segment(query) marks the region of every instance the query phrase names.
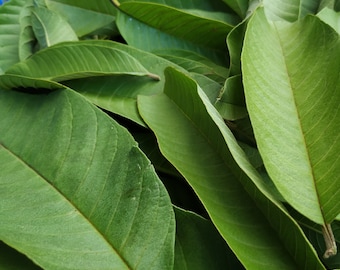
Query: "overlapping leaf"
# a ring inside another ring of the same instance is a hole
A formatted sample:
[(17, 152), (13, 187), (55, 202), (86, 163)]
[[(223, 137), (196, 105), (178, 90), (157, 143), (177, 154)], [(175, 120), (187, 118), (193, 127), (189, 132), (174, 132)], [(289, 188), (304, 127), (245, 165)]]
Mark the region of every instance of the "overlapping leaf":
[(313, 14), (317, 12), (321, 1), (319, 0), (279, 0), (275, 1), (267, 0), (263, 0), (263, 5), (265, 9), (265, 12), (269, 19), (273, 21), (288, 21), (293, 22), (297, 20), (301, 19), (308, 14)]
[(22, 6), (25, 4), (25, 0), (14, 0), (4, 6), (0, 6), (0, 56), (1, 54), (0, 63), (0, 74), (4, 72), (7, 68), (19, 61), (19, 35), (21, 30), (20, 23), (20, 14), (22, 10)]
[[(340, 184), (339, 178), (340, 170), (340, 161), (339, 157), (340, 147), (340, 93), (339, 71), (340, 51), (339, 35), (315, 16), (307, 16), (303, 21), (292, 24), (282, 22), (274, 23), (268, 22), (262, 9), (256, 12), (248, 26), (242, 58), (243, 64), (243, 72), (247, 106), (251, 119), (260, 152), (269, 174), (284, 197), (295, 209), (315, 222), (321, 224), (329, 223), (340, 213), (340, 202), (339, 198)], [(267, 33), (259, 37), (258, 32)]]
[(106, 115), (79, 95), (69, 90), (63, 90), (44, 95), (29, 95), (17, 92), (1, 91), (0, 149), (0, 199), (0, 239), (25, 254), (44, 269), (172, 269), (175, 226), (171, 203), (164, 187), (157, 177), (150, 163), (127, 132)]
[(35, 7), (32, 11), (31, 19), (32, 25), (33, 30), (38, 41), (41, 49), (63, 42), (68, 41), (77, 41), (78, 39), (76, 34), (73, 29), (68, 23), (61, 15), (46, 8), (40, 7)]
[(154, 77), (143, 66), (139, 61), (125, 52), (102, 43), (94, 41), (88, 42), (70, 42), (56, 45), (47, 49), (40, 51), (30, 58), (11, 67), (5, 74), (21, 75), (34, 78), (51, 80), (56, 81), (93, 76), (100, 76), (118, 74), (126, 74), (138, 76), (147, 76)]
[(178, 169), (191, 185), (205, 206), (215, 225), (246, 268), (251, 269), (324, 269), (297, 225), (287, 214), (279, 204), (270, 196), (256, 172), (247, 160), (243, 152), (217, 112), (204, 94), (190, 78), (172, 69), (166, 69), (167, 78), (164, 93), (159, 95), (150, 97), (140, 96), (138, 102), (140, 113), (145, 121), (155, 133), (161, 150), (164, 156)]
[[(49, 9), (59, 13), (61, 15), (66, 18), (68, 22), (80, 38), (92, 32), (105, 26), (110, 24), (112, 28), (112, 31), (114, 31), (115, 8), (108, 4), (109, 1), (95, 1), (87, 2), (85, 6), (83, 5), (81, 1), (65, 1), (66, 3), (58, 1), (47, 0), (46, 4)], [(97, 7), (93, 7), (93, 4), (98, 5)]]
[(175, 260), (174, 269), (190, 270), (192, 269), (201, 270), (242, 269), (240, 264), (234, 256), (211, 222), (191, 212), (182, 210), (182, 209), (175, 207), (176, 222), (177, 226), (176, 225)]
[[(225, 39), (227, 34), (238, 21), (233, 19), (232, 22), (227, 22), (222, 18), (226, 17), (228, 21), (230, 16), (226, 13), (219, 14), (215, 12), (195, 9), (194, 4), (191, 10), (183, 8), (175, 8), (164, 4), (129, 1), (122, 3), (119, 7), (122, 12), (118, 12), (117, 23), (120, 32), (128, 44), (147, 51), (152, 51), (160, 49), (181, 49), (194, 51), (210, 58), (218, 62), (225, 59)], [(133, 29), (138, 29), (139, 34), (135, 36)]]
[(329, 25), (335, 30), (336, 30), (339, 35), (340, 33), (340, 12), (335, 12), (335, 11), (328, 8), (325, 8), (316, 15), (323, 21)]

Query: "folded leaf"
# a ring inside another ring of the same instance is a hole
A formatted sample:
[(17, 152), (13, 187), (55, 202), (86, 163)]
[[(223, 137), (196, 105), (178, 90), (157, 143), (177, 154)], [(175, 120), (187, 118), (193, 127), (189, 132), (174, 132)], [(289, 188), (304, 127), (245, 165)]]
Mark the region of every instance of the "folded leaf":
[(56, 81), (93, 76), (98, 76), (120, 74), (125, 74), (139, 76), (147, 76), (158, 79), (147, 71), (139, 61), (125, 52), (115, 48), (107, 44), (94, 41), (83, 42), (68, 42), (56, 45), (41, 51), (40, 51), (30, 58), (11, 67), (6, 73), (9, 74), (20, 75), (29, 77)]
[[(254, 130), (259, 150), (269, 174), (283, 197), (299, 212), (315, 222), (321, 224), (330, 223), (340, 212), (339, 192), (340, 188), (340, 162), (338, 153), (340, 152), (340, 80), (340, 46), (338, 34), (332, 29), (314, 16), (308, 16), (303, 20), (293, 24), (282, 22), (272, 23), (267, 21), (263, 9), (259, 9), (249, 23), (245, 39), (245, 43), (242, 57), (243, 77), (247, 106)], [(258, 33), (267, 33), (259, 37)]]
[(251, 166), (243, 152), (217, 112), (206, 96), (192, 79), (169, 67), (166, 71), (166, 81), (164, 93), (152, 96), (139, 96), (138, 101), (138, 107), (144, 120), (155, 133), (162, 153), (186, 179), (200, 198), (215, 225), (230, 247), (247, 269), (277, 269), (323, 269), (320, 262), (298, 226), (288, 215), (280, 204), (274, 200), (264, 186), (255, 169)]
[(32, 25), (33, 30), (41, 48), (49, 47), (58, 43), (69, 41), (77, 41), (78, 39), (76, 34), (72, 28), (68, 23), (61, 15), (46, 8), (40, 7), (36, 7), (32, 9), (32, 13), (31, 17)]
[(340, 12), (335, 12), (334, 10), (327, 8), (325, 8), (316, 15), (323, 21), (332, 27), (336, 30), (339, 35), (340, 33)]
[(276, 21), (288, 21), (293, 22), (297, 20), (301, 19), (308, 14), (312, 14), (316, 13), (319, 7), (320, 0), (278, 0), (274, 1), (270, 0), (263, 0), (263, 5), (267, 16), (269, 20)]
[(94, 106), (87, 102), (81, 95), (69, 90), (60, 90), (44, 95), (30, 95), (12, 91), (0, 91), (0, 108), (2, 116), (0, 122), (0, 240), (13, 247), (30, 258), (44, 269), (172, 269), (175, 231), (174, 216), (170, 200), (164, 187), (157, 177), (153, 168), (127, 131)]
[[(124, 1), (119, 7), (120, 11), (117, 15), (117, 25), (120, 32), (129, 45), (148, 51), (154, 51), (162, 49), (176, 49), (189, 50), (203, 55), (218, 63), (223, 64), (227, 62), (225, 44), (225, 38), (234, 25), (239, 21), (231, 18), (232, 22), (227, 22), (220, 17), (230, 17), (226, 12), (216, 17), (216, 11), (210, 11), (198, 10), (198, 8), (191, 4), (191, 9), (187, 8), (177, 8), (161, 3), (153, 3), (129, 1)], [(134, 29), (138, 29), (137, 33)]]
[[(67, 3), (60, 3), (57, 1), (50, 0), (46, 1), (47, 7), (51, 10), (57, 12), (64, 17), (67, 18), (68, 23), (70, 24), (79, 37), (84, 36), (92, 32), (109, 24), (114, 22), (115, 17), (113, 15), (105, 14), (107, 12), (103, 5), (110, 1), (101, 1), (100, 3), (103, 7), (100, 8), (100, 11), (94, 11), (90, 9), (93, 3), (97, 3), (98, 2), (87, 1), (88, 5), (88, 8), (75, 6), (75, 5), (80, 3), (70, 3), (70, 1)], [(110, 4), (110, 10), (114, 9)]]

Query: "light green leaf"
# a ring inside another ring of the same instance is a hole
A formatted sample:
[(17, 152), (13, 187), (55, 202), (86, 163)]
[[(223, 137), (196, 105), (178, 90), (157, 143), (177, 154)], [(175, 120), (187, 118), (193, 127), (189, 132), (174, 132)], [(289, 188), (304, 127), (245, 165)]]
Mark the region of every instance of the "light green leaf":
[(32, 15), (31, 17), (33, 30), (41, 48), (46, 48), (61, 42), (70, 41), (77, 41), (78, 39), (76, 34), (72, 28), (64, 18), (57, 13), (42, 7), (35, 7), (32, 11)]
[[(340, 149), (340, 94), (339, 67), (340, 57), (339, 35), (315, 16), (308, 16), (303, 20), (293, 24), (282, 22), (272, 23), (268, 22), (262, 9), (255, 13), (248, 26), (242, 58), (243, 76), (247, 106), (260, 152), (270, 176), (285, 199), (302, 214), (317, 223), (322, 224), (329, 223), (340, 213), (340, 202), (338, 194), (340, 187), (339, 175), (340, 171), (339, 155)], [(258, 33), (267, 33), (259, 37)]]
[[(64, 17), (74, 30), (77, 34), (78, 38), (84, 36), (109, 24), (113, 23), (115, 18), (113, 15), (105, 14), (100, 8), (101, 12), (91, 10), (84, 7), (78, 7), (73, 5), (69, 3), (68, 4), (60, 3), (57, 1), (48, 0), (46, 3), (47, 7), (51, 10), (58, 13)], [(108, 1), (98, 1), (101, 2), (110, 2)], [(111, 5), (109, 9), (113, 9)], [(92, 2), (98, 2), (97, 0)]]
[(77, 42), (70, 42), (59, 44), (41, 51), (40, 51), (30, 58), (10, 68), (6, 73), (9, 74), (20, 75), (29, 77), (56, 81), (93, 76), (100, 76), (118, 74), (126, 74), (138, 76), (147, 76), (154, 77), (142, 65), (139, 61), (125, 52), (108, 45), (108, 43), (102, 43), (95, 41)]
[(20, 14), (23, 9), (21, 8), (25, 5), (26, 1), (22, 0), (13, 0), (0, 7), (0, 62), (0, 71), (6, 71), (7, 68), (16, 63), (19, 62), (19, 37), (21, 29), (20, 24)]
[[(208, 18), (198, 16), (186, 9), (180, 9), (160, 4), (133, 2), (124, 2), (118, 7), (124, 12), (118, 12), (117, 19), (117, 25), (122, 35), (129, 45), (148, 51), (154, 51), (162, 49), (178, 49), (189, 50), (203, 55), (218, 63), (226, 61), (225, 39), (228, 33), (232, 29), (233, 24), (223, 21), (215, 19), (214, 16)], [(138, 29), (137, 33), (131, 29)], [(177, 20), (173, 20), (174, 16)]]
[(230, 247), (247, 269), (324, 269), (310, 245), (295, 222), (287, 214), (282, 206), (271, 197), (255, 170), (248, 161), (244, 153), (209, 100), (193, 80), (179, 72), (169, 68), (166, 72), (166, 81), (164, 93), (153, 96), (140, 96), (138, 100), (138, 107), (144, 120), (155, 133), (162, 153), (181, 173), (191, 185), (204, 205), (215, 225)]
[(308, 14), (313, 14), (317, 13), (319, 6), (320, 0), (278, 0), (274, 1), (270, 0), (263, 0), (263, 4), (267, 18), (272, 21), (288, 21), (293, 22), (300, 19), (304, 18)]
[(175, 207), (176, 223), (175, 261), (174, 269), (189, 270), (193, 269), (198, 270), (212, 270), (231, 269), (235, 270), (240, 269), (244, 269), (242, 265), (237, 260), (225, 242), (211, 222), (192, 212), (182, 210), (182, 209)]
[(164, 187), (157, 177), (153, 168), (127, 131), (94, 106), (90, 104), (80, 95), (70, 90), (54, 91), (48, 95), (29, 95), (12, 91), (0, 91), (0, 108), (2, 116), (0, 120), (0, 220), (0, 239), (24, 254), (45, 269), (172, 269), (175, 227), (174, 216), (170, 200)]
[(340, 33), (340, 12), (335, 12), (335, 11), (328, 8), (325, 8), (316, 15), (323, 21), (333, 28), (339, 35)]

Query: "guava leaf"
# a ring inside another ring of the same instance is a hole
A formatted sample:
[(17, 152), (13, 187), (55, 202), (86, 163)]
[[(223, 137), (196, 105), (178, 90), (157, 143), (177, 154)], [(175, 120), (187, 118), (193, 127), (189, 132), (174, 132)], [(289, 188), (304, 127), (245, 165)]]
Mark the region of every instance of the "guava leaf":
[(139, 76), (145, 76), (154, 77), (144, 67), (139, 61), (130, 55), (123, 51), (115, 48), (106, 43), (101, 43), (95, 40), (83, 42), (67, 42), (55, 45), (40, 51), (35, 54), (30, 58), (15, 65), (8, 69), (6, 74), (20, 75), (34, 78), (57, 81), (58, 82), (69, 79), (80, 78), (92, 76), (99, 76), (121, 74)]
[[(283, 197), (299, 212), (318, 224), (328, 224), (340, 213), (340, 202), (339, 198), (340, 186), (340, 161), (339, 157), (340, 147), (340, 86), (339, 74), (340, 70), (340, 46), (338, 33), (314, 16), (308, 16), (304, 19), (293, 24), (285, 22), (268, 22), (262, 9), (259, 9), (249, 23), (246, 34), (244, 48), (242, 56), (243, 78), (247, 106), (253, 126), (258, 147), (268, 172)], [(267, 33), (259, 37), (258, 33)]]
[(274, 1), (268, 0), (263, 0), (263, 4), (267, 18), (272, 21), (286, 21), (293, 22), (303, 18), (304, 17), (309, 14), (313, 14), (317, 13), (320, 4), (320, 0), (278, 0)]
[(203, 92), (193, 80), (172, 68), (167, 68), (166, 73), (166, 80), (164, 93), (152, 96), (138, 96), (138, 107), (142, 117), (155, 134), (162, 153), (188, 181), (202, 202), (216, 227), (243, 264), (248, 269), (271, 269), (274, 265), (276, 269), (324, 269), (315, 252), (296, 223), (287, 213), (281, 205), (269, 194), (262, 181), (220, 116)]
[(0, 56), (1, 54), (0, 63), (0, 70), (1, 74), (9, 67), (14, 64), (20, 61), (19, 56), (19, 37), (21, 29), (20, 22), (20, 14), (22, 11), (26, 1), (22, 0), (13, 0), (0, 7)]
[(73, 29), (65, 19), (59, 14), (46, 8), (42, 7), (34, 7), (31, 14), (32, 28), (39, 43), (41, 49), (44, 48), (49, 47), (58, 43), (69, 41), (77, 41), (78, 39), (76, 34)]
[(34, 95), (11, 91), (0, 91), (1, 117), (0, 126), (0, 240), (24, 254), (45, 269), (172, 269), (174, 257), (175, 226), (173, 209), (167, 192), (155, 173), (154, 169), (128, 132), (83, 97), (73, 91), (65, 89), (42, 95)]

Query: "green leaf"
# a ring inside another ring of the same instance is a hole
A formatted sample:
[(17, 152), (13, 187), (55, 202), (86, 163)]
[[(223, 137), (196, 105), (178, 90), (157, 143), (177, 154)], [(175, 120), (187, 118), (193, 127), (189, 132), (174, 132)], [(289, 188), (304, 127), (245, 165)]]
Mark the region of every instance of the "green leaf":
[(61, 81), (69, 79), (80, 78), (91, 76), (100, 76), (118, 74), (126, 74), (138, 76), (147, 76), (154, 77), (142, 65), (139, 61), (125, 52), (108, 45), (108, 43), (102, 43), (94, 41), (88, 41), (86, 42), (70, 42), (59, 44), (41, 51), (40, 51), (30, 58), (13, 66), (7, 70), (6, 74), (20, 75), (35, 78), (57, 81)]
[(20, 14), (24, 5), (26, 1), (22, 0), (13, 0), (0, 7), (0, 56), (1, 54), (0, 63), (0, 71), (6, 71), (7, 68), (16, 63), (19, 62), (19, 35), (21, 30), (20, 23)]
[(96, 12), (113, 16), (115, 16), (116, 12), (116, 8), (112, 5), (110, 1), (102, 1), (104, 0), (96, 1), (89, 1), (69, 0), (43, 0), (46, 1), (46, 4), (49, 8), (52, 4), (53, 6), (52, 2), (55, 3), (63, 4), (71, 6), (81, 8), (79, 9), (90, 10)]
[(176, 168), (183, 175), (193, 188), (206, 208), (213, 222), (230, 247), (247, 269), (324, 269), (299, 227), (287, 214), (282, 206), (271, 197), (255, 170), (248, 161), (244, 153), (209, 100), (192, 79), (169, 67), (166, 71), (166, 81), (164, 93), (153, 96), (140, 96), (138, 100), (138, 107), (144, 120), (155, 133), (162, 153)]
[[(200, 10), (182, 9), (176, 8), (162, 4), (155, 3), (135, 2), (124, 2), (119, 7), (122, 12), (118, 12), (117, 17), (117, 25), (122, 35), (129, 45), (148, 51), (154, 51), (162, 49), (178, 49), (189, 50), (203, 55), (218, 63), (226, 63), (225, 37), (237, 21), (232, 24), (219, 19), (221, 16), (216, 17), (215, 12), (208, 11), (204, 12)], [(202, 17), (202, 13), (211, 15)], [(176, 20), (171, 19), (175, 16)], [(200, 15), (196, 15), (198, 11)], [(138, 29), (137, 33), (134, 29)]]
[(203, 218), (192, 212), (182, 210), (182, 209), (175, 207), (176, 223), (175, 261), (174, 268), (175, 269), (191, 270), (189, 269), (201, 270), (240, 269), (244, 269), (242, 265), (237, 260), (234, 255), (228, 247), (225, 242), (211, 222)]
[[(340, 201), (338, 195), (340, 188), (340, 182), (338, 177), (340, 170), (338, 155), (340, 151), (340, 124), (338, 120), (340, 116), (340, 94), (339, 67), (340, 55), (339, 36), (335, 31), (314, 16), (308, 16), (303, 20), (293, 24), (281, 22), (273, 23), (268, 22), (262, 9), (255, 13), (248, 26), (242, 58), (243, 68), (243, 80), (245, 88), (246, 101), (259, 149), (269, 174), (283, 197), (299, 212), (315, 222), (321, 224), (330, 223), (340, 212)], [(259, 37), (258, 33), (267, 33)]]
[(216, 65), (216, 64), (207, 58), (195, 53), (190, 51), (180, 50), (162, 50), (154, 52), (158, 55), (186, 69), (187, 71), (204, 75), (209, 78), (221, 84), (227, 79), (228, 75), (228, 69), (223, 66)]
[(325, 8), (316, 15), (323, 21), (333, 28), (339, 35), (340, 33), (340, 12), (335, 12), (335, 11), (328, 8)]
[[(46, 2), (47, 7), (51, 10), (58, 13), (68, 20), (68, 22), (77, 34), (78, 38), (84, 36), (109, 24), (113, 23), (115, 18), (113, 15), (104, 13), (104, 7), (100, 8), (100, 12), (98, 11), (94, 11), (85, 7), (77, 7), (72, 4), (68, 3), (60, 3), (57, 1), (52, 1), (50, 0)], [(108, 1), (99, 1), (102, 5)], [(111, 5), (110, 7), (111, 11), (113, 9)], [(91, 8), (91, 6), (88, 7)]]
[(229, 77), (226, 81), (224, 88), (224, 90), (222, 94), (214, 105), (224, 119), (229, 120), (235, 120), (244, 118), (248, 115), (245, 104), (243, 87), (242, 83), (242, 79), (240, 75), (236, 75), (238, 76)]
[(32, 11), (32, 15), (31, 17), (33, 30), (41, 48), (46, 48), (61, 42), (70, 41), (77, 41), (78, 39), (76, 34), (72, 28), (64, 18), (57, 13), (42, 7), (35, 7)]
[(61, 90), (45, 95), (29, 95), (12, 91), (0, 91), (1, 118), (0, 123), (0, 240), (13, 247), (30, 258), (44, 269), (172, 269), (175, 232), (174, 215), (170, 200), (164, 187), (158, 179), (152, 166), (127, 131), (94, 106), (90, 104), (80, 95), (70, 90)]
[(243, 41), (246, 29), (247, 24), (247, 20), (244, 20), (243, 22), (234, 27), (227, 37), (227, 45), (229, 50), (230, 60), (229, 76), (233, 76), (236, 75), (241, 74), (241, 53), (243, 45)]
[(20, 16), (20, 28), (21, 28), (19, 36), (19, 57), (21, 61), (26, 59), (33, 54), (36, 41), (32, 27), (31, 20), (32, 9), (34, 5), (32, 1), (26, 1), (25, 5), (22, 8), (22, 10)]
[(247, 12), (248, 8), (249, 0), (222, 0), (230, 7), (242, 18), (244, 18)]
[(263, 4), (267, 18), (272, 21), (283, 21), (281, 20), (292, 22), (303, 18), (308, 14), (315, 14), (319, 7), (320, 0), (279, 0), (275, 1), (269, 0), (263, 0)]
[[(125, 117), (141, 125), (146, 126), (139, 114), (136, 104), (138, 95), (151, 95), (159, 93), (163, 91), (164, 83), (164, 69), (170, 65), (185, 72), (185, 70), (173, 63), (165, 59), (144, 51), (142, 51), (126, 45), (109, 41), (95, 41), (95, 44), (120, 50), (125, 52), (136, 59), (145, 66), (145, 68), (160, 78), (160, 81), (156, 82), (144, 77), (118, 76), (104, 76), (78, 79), (76, 80), (65, 81), (62, 83), (83, 95), (95, 104), (105, 109)], [(221, 87), (219, 84), (200, 74), (192, 73), (191, 75), (199, 84), (210, 97), (212, 102), (215, 102)], [(84, 41), (81, 43), (91, 45), (94, 41)]]
[(8, 90), (13, 89), (25, 90), (25, 88), (28, 92), (32, 92), (33, 90), (34, 89), (39, 92), (43, 93), (46, 89), (51, 89), (49, 90), (65, 88), (65, 86), (59, 83), (51, 81), (40, 79), (36, 79), (19, 75), (11, 75), (3, 74), (5, 75), (0, 75), (0, 88)]

